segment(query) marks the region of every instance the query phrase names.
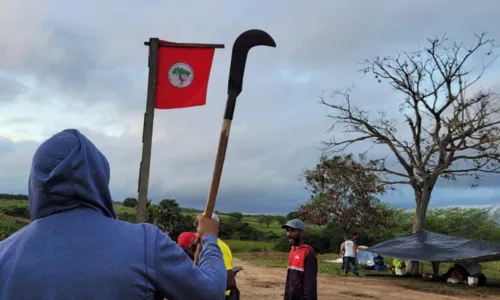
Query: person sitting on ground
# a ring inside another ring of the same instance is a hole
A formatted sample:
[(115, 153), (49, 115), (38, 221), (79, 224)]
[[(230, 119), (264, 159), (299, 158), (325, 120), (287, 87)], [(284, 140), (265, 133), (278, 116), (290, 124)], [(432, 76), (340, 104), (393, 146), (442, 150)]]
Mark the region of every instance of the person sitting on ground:
[(152, 224), (134, 224), (117, 220), (109, 189), (110, 169), (107, 159), (79, 130), (69, 129), (56, 134), (41, 144), (34, 154), (28, 185), (30, 214), (32, 222), (0, 243), (0, 300), (46, 299), (72, 299), (76, 300), (105, 299), (109, 300), (134, 299), (224, 299), (227, 273), (225, 269), (221, 251), (217, 243), (219, 225), (216, 221), (201, 215), (197, 217), (198, 222), (197, 235), (204, 248), (200, 255), (200, 263), (197, 267), (178, 245)]
[(292, 300), (296, 299), (313, 300), (317, 300), (317, 277), (318, 267), (316, 253), (312, 247), (304, 243), (303, 238), (305, 223), (298, 219), (292, 219), (281, 227), (286, 230), (287, 235), (291, 248), (289, 256), (287, 276), (285, 285), (284, 300)]
[(478, 278), (478, 286), (482, 286), (486, 285), (487, 279), (483, 272), (482, 266), (476, 262), (460, 262), (452, 264), (448, 270), (441, 278), (445, 282), (449, 277), (452, 278), (457, 279), (460, 281), (465, 281), (470, 276)]
[(350, 264), (352, 264), (354, 269), (353, 272), (356, 276), (359, 276), (358, 270), (356, 269), (357, 251), (357, 244), (352, 241), (352, 236), (349, 236), (345, 241), (345, 242), (341, 244), (340, 252), (343, 254), (343, 267), (345, 275), (346, 276), (348, 276), (348, 273), (350, 268)]

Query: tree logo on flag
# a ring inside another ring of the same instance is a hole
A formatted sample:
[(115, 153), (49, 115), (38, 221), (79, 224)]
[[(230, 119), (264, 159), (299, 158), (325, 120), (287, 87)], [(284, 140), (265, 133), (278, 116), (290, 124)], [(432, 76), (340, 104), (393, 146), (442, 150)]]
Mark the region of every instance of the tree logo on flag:
[(168, 79), (171, 84), (175, 87), (180, 88), (184, 88), (189, 86), (192, 82), (194, 78), (194, 74), (193, 70), (190, 65), (185, 63), (179, 62), (174, 64), (170, 68), (168, 72)]

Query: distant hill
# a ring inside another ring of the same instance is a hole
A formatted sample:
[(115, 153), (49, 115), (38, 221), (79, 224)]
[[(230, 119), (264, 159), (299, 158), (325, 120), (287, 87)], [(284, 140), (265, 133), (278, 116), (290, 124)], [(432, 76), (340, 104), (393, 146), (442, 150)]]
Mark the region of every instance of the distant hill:
[[(22, 194), (14, 194), (0, 193), (0, 200), (23, 200), (27, 201), (28, 199), (28, 195)], [(199, 209), (189, 208), (185, 208), (181, 207), (181, 209), (183, 213), (192, 214), (198, 214), (203, 212), (203, 211)], [(113, 200), (114, 207), (119, 210), (124, 210), (119, 206), (123, 206), (123, 201), (121, 201)], [(243, 214), (244, 216), (249, 217), (254, 217), (256, 218), (264, 216), (269, 216), (265, 214), (260, 213), (257, 213), (253, 214)], [(219, 212), (219, 214), (228, 215), (233, 212)], [(269, 215), (275, 217), (277, 216), (281, 216), (284, 214), (272, 214), (274, 215)], [(134, 212), (135, 213), (135, 208), (131, 208)], [(131, 213), (131, 210), (128, 210), (129, 213)]]
[[(10, 234), (21, 228), (30, 222), (28, 199), (27, 195), (0, 194), (0, 221), (0, 229), (3, 227), (4, 232), (8, 232)], [(231, 215), (240, 215), (242, 222), (247, 223), (252, 227), (263, 233), (283, 233), (281, 226), (281, 222), (277, 216), (267, 216), (273, 219), (271, 223), (267, 224), (261, 221), (261, 218), (266, 215), (244, 215), (237, 212), (226, 213), (222, 212), (218, 212), (219, 218), (223, 221), (228, 221)], [(114, 201), (114, 208), (119, 219), (124, 221), (135, 222), (136, 216), (136, 208), (124, 206), (122, 202)], [(190, 215), (194, 217), (202, 212), (201, 210), (190, 208), (181, 208), (183, 214)]]

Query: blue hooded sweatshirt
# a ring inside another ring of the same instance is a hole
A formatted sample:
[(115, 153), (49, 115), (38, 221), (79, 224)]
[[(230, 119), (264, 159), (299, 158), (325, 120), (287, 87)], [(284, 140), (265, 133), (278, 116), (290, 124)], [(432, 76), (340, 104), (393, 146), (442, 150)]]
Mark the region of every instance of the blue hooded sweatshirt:
[(203, 250), (200, 255), (200, 263), (197, 267), (178, 245), (156, 227), (150, 224), (133, 224), (117, 220), (109, 190), (110, 169), (107, 158), (82, 134), (75, 129), (61, 131), (43, 143), (37, 150), (33, 158), (29, 182), (29, 203), (32, 222), (28, 225), (0, 243), (0, 300), (48, 299), (80, 299), (84, 300), (105, 299), (109, 300), (160, 299), (212, 300), (224, 299), (227, 275), (216, 235), (208, 234), (202, 238)]

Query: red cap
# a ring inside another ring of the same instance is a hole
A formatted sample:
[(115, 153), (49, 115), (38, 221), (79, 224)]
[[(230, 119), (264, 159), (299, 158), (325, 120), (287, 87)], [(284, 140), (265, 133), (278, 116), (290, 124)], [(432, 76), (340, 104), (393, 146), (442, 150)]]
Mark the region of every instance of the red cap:
[(180, 234), (178, 238), (178, 242), (179, 246), (184, 247), (188, 247), (192, 245), (195, 241), (197, 237), (196, 233), (190, 232), (184, 232)]

